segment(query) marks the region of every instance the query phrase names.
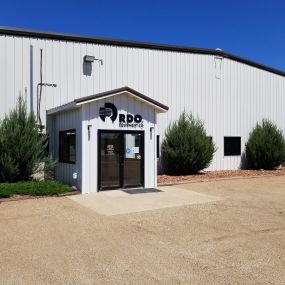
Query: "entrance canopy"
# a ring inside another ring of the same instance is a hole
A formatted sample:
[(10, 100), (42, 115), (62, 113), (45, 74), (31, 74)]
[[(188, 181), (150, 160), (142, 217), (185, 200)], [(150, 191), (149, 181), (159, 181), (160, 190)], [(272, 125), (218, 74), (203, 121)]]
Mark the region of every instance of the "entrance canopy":
[(50, 151), (57, 162), (55, 175), (57, 179), (76, 187), (84, 193), (96, 192), (102, 190), (138, 187), (151, 188), (156, 187), (157, 161), (157, 135), (156, 130), (158, 113), (166, 112), (168, 107), (128, 87), (124, 87), (113, 90), (77, 99), (69, 103), (47, 111), (47, 126), (50, 142)]
[(61, 112), (74, 109), (79, 108), (81, 105), (108, 98), (109, 97), (117, 96), (125, 94), (138, 100), (155, 108), (158, 113), (160, 112), (164, 112), (168, 111), (169, 107), (155, 100), (150, 98), (135, 90), (131, 88), (126, 86), (121, 88), (115, 89), (108, 91), (92, 95), (77, 99), (69, 103), (60, 106), (49, 110), (47, 111), (47, 115), (52, 115)]

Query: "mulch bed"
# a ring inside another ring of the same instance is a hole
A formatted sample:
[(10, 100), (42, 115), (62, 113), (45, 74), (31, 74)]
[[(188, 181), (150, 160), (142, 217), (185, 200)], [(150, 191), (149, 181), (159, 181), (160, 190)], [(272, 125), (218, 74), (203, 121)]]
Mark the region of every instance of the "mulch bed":
[(276, 176), (285, 175), (285, 167), (274, 170), (238, 170), (216, 171), (205, 171), (195, 175), (178, 176), (162, 175), (158, 175), (157, 181), (159, 186), (166, 185), (179, 184), (191, 182), (203, 182), (207, 181), (224, 179), (241, 178), (261, 177)]

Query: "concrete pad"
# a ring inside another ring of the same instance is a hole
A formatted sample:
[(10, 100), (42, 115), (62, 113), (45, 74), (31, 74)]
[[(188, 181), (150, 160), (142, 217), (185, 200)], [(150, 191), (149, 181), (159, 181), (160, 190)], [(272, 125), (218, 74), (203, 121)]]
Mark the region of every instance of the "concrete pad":
[(161, 192), (133, 194), (129, 194), (120, 190), (105, 191), (94, 193), (67, 197), (70, 199), (78, 203), (83, 206), (93, 210), (102, 215), (110, 216), (144, 211), (161, 209), (165, 208), (189, 205), (207, 203), (222, 200), (221, 198), (199, 193), (189, 190), (177, 187), (169, 186), (156, 188), (163, 191)]

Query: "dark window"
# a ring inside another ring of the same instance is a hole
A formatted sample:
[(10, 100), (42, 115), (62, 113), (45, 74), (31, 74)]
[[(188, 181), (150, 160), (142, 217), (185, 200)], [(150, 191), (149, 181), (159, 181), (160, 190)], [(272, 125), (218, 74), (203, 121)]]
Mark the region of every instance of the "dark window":
[(69, 130), (65, 131), (60, 131), (59, 134), (59, 161), (65, 163), (70, 163), (74, 164), (76, 161), (76, 131), (74, 130)]
[(160, 156), (160, 137), (161, 136), (157, 135), (157, 158), (161, 157)]
[(236, 156), (241, 155), (241, 137), (224, 137), (224, 156)]

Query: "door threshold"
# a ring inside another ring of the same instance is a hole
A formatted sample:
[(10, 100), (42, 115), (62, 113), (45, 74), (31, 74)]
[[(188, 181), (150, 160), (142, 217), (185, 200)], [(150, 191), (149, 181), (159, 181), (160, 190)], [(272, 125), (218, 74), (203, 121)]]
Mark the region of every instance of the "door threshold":
[(132, 190), (139, 189), (144, 189), (143, 186), (131, 186), (129, 187), (115, 187), (99, 189), (98, 192), (116, 191)]

